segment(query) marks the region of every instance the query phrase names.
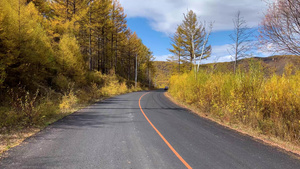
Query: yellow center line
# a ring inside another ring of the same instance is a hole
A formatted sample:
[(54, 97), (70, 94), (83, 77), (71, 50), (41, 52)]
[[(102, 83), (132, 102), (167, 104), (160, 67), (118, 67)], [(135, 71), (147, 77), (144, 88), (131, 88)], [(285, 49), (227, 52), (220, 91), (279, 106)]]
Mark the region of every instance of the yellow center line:
[(141, 106), (140, 102), (143, 96), (144, 96), (149, 93), (150, 92), (143, 94), (139, 99), (139, 107), (144, 116), (149, 123), (157, 133), (167, 145), (178, 158), (188, 169), (192, 169), (192, 168), (179, 154), (165, 138), (159, 131), (152, 123), (148, 118), (144, 112)]

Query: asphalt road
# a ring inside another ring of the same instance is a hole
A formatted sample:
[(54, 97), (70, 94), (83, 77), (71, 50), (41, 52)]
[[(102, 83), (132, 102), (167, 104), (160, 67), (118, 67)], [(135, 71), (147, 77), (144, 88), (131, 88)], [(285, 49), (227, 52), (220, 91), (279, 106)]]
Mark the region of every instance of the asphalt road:
[(260, 143), (248, 137), (232, 131), (210, 121), (201, 118), (174, 104), (164, 96), (163, 89), (144, 94), (148, 92), (137, 92), (114, 97), (97, 103), (79, 111), (51, 125), (44, 130), (24, 141), (21, 145), (11, 149), (0, 161), (0, 168), (18, 169), (23, 168), (60, 168), (65, 169), (88, 168), (99, 168), (108, 169), (112, 168), (123, 169), (131, 168), (138, 169), (156, 169), (160, 168), (173, 169), (190, 167), (195, 168), (211, 169), (215, 168), (224, 169), (293, 169), (300, 168), (300, 161), (289, 155), (274, 148)]

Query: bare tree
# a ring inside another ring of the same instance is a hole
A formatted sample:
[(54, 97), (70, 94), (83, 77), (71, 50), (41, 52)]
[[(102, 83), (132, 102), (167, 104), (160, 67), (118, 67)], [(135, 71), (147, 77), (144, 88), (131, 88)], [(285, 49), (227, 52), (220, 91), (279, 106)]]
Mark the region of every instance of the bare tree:
[(208, 40), (213, 28), (213, 23), (211, 22), (209, 26), (209, 31), (206, 35), (205, 39), (203, 43), (202, 50), (199, 60), (197, 68), (197, 73), (199, 70), (199, 69), (203, 56), (205, 52), (205, 48), (207, 44)]
[(247, 57), (249, 54), (247, 53), (251, 50), (252, 46), (251, 44), (250, 44), (252, 40), (250, 39), (253, 34), (253, 30), (252, 30), (246, 25), (246, 21), (241, 17), (241, 13), (239, 10), (233, 20), (234, 26), (234, 30), (233, 34), (229, 35), (229, 36), (234, 43), (232, 44), (230, 49), (228, 51), (234, 58), (234, 74), (236, 71), (237, 63), (239, 59)]
[(276, 2), (269, 4), (269, 8), (267, 13), (264, 19), (261, 24), (260, 33), (260, 41), (262, 44), (269, 45), (271, 44), (276, 52), (285, 52), (297, 55), (300, 55), (300, 47), (299, 49), (300, 43), (300, 0), (277, 0)]

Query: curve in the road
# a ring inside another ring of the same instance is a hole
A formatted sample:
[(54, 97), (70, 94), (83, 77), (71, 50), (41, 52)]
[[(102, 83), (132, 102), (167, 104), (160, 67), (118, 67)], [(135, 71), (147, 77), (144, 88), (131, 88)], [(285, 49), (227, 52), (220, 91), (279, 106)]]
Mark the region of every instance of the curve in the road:
[(152, 127), (162, 139), (167, 145), (171, 150), (178, 158), (188, 169), (192, 169), (192, 168), (180, 155), (167, 140), (153, 124), (146, 115), (143, 110), (140, 103), (143, 96), (144, 96), (149, 93), (150, 92), (143, 94), (139, 99), (139, 107), (144, 116), (149, 123)]
[[(98, 102), (76, 112), (52, 124), (34, 136), (27, 139), (19, 146), (13, 148), (6, 153), (4, 157), (0, 159), (0, 169), (7, 169), (83, 169), (107, 168), (116, 169), (136, 169), (140, 168), (151, 169), (161, 169), (170, 168), (174, 169), (191, 168), (208, 169), (206, 168), (223, 169), (300, 169), (300, 161), (284, 152), (256, 141), (250, 137), (240, 134), (206, 119), (202, 118), (175, 104), (164, 96), (164, 89), (148, 92), (143, 91), (130, 93), (114, 97)], [(183, 163), (178, 157), (185, 159), (187, 163)]]

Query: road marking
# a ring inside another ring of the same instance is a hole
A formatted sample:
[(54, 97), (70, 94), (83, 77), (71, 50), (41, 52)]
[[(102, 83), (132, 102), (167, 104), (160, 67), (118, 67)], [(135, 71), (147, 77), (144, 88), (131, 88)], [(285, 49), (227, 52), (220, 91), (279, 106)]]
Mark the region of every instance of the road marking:
[(149, 93), (150, 92), (143, 94), (139, 99), (139, 107), (144, 116), (149, 123), (158, 134), (167, 145), (178, 158), (188, 169), (192, 169), (192, 168), (179, 154), (165, 138), (159, 131), (152, 123), (148, 118), (144, 112), (141, 106), (140, 102), (143, 96), (144, 96)]

